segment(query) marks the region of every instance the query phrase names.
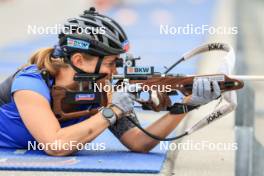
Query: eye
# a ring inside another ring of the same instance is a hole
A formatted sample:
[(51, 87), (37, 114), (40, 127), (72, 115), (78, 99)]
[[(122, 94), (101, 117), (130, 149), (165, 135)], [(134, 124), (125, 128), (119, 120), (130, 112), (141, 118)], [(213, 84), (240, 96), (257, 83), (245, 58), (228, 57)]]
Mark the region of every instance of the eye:
[(110, 67), (114, 67), (116, 63), (114, 62), (107, 62), (105, 63), (104, 64), (104, 65)]

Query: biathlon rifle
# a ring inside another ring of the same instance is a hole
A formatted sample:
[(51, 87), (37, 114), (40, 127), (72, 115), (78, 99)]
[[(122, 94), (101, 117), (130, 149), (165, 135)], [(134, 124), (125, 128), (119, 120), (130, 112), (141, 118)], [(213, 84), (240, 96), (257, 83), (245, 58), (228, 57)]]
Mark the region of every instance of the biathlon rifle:
[[(100, 83), (104, 83), (105, 78), (112, 80), (117, 80), (118, 84), (121, 82), (127, 84), (139, 84), (142, 86), (163, 86), (170, 85), (170, 92), (165, 92), (169, 95), (173, 95), (179, 92), (187, 96), (192, 94), (193, 81), (198, 78), (201, 77), (211, 80), (217, 81), (221, 89), (222, 97), (229, 103), (217, 108), (214, 112), (212, 112), (206, 116), (195, 125), (181, 135), (171, 138), (162, 139), (145, 131), (142, 127), (137, 125), (133, 120), (128, 117), (126, 117), (148, 135), (158, 140), (162, 140), (164, 141), (177, 139), (189, 134), (209, 124), (213, 121), (220, 118), (233, 111), (236, 106), (236, 95), (234, 91), (243, 88), (244, 84), (243, 80), (261, 80), (264, 78), (260, 76), (246, 76), (230, 75), (233, 69), (235, 60), (234, 57), (234, 51), (228, 44), (220, 43), (211, 43), (200, 46), (183, 55), (180, 59), (167, 69), (164, 73), (156, 72), (153, 66), (148, 67), (136, 66), (136, 61), (140, 59), (127, 55), (126, 59), (117, 59), (117, 66), (124, 68), (123, 74), (111, 75), (111, 77), (107, 76), (104, 74), (76, 74), (74, 80), (79, 83), (78, 86), (67, 88), (63, 87), (53, 86), (52, 90), (53, 104), (53, 110), (57, 117), (61, 121), (68, 120), (96, 114), (101, 106), (107, 106), (107, 99), (106, 92), (101, 92), (95, 91), (94, 85)], [(198, 54), (205, 52), (215, 51), (215, 50), (228, 52), (226, 61), (228, 66), (224, 69), (225, 73), (200, 75), (191, 75), (171, 74), (169, 73), (174, 67)], [(179, 108), (183, 108), (183, 112), (189, 112), (184, 108), (188, 107), (184, 104), (180, 103), (176, 103), (171, 106), (166, 108), (165, 110), (169, 110), (172, 114), (177, 114)], [(143, 105), (143, 109), (148, 109), (148, 100), (146, 101), (140, 100), (139, 103)], [(90, 105), (91, 109), (78, 110), (80, 105)], [(140, 98), (140, 90), (135, 95), (138, 101)], [(137, 114), (133, 112), (130, 116)]]

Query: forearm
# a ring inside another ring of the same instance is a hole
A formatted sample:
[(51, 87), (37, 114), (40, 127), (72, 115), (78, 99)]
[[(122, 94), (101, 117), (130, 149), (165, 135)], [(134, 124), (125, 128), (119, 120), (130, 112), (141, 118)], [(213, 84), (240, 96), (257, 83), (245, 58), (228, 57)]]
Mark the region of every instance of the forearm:
[(62, 150), (54, 151), (45, 151), (48, 153), (52, 155), (67, 155), (77, 151), (76, 144), (80, 144), (79, 143), (83, 144), (87, 143), (91, 141), (104, 131), (107, 127), (108, 128), (109, 124), (106, 119), (103, 118), (105, 117), (102, 117), (101, 113), (97, 113), (97, 114), (84, 121), (77, 124), (62, 128), (57, 132), (54, 138), (54, 141), (59, 141), (61, 145), (66, 144), (68, 145), (73, 144), (70, 149), (63, 149), (62, 145), (57, 147), (61, 149)]
[[(156, 136), (161, 137), (159, 138), (164, 138), (170, 134), (177, 126), (179, 124), (186, 114), (173, 115), (171, 114), (166, 114), (158, 120), (156, 121), (148, 127), (145, 129), (149, 132)], [(143, 151), (148, 151), (155, 147), (160, 141), (154, 139), (145, 134), (144, 132), (140, 131), (136, 136), (136, 144), (139, 148), (143, 148)]]

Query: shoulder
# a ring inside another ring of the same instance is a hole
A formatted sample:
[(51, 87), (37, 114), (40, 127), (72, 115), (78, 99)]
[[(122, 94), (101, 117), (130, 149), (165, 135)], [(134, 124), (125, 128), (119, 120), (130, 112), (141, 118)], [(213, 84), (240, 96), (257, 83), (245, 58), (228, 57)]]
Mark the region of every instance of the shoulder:
[(30, 65), (23, 68), (15, 75), (15, 79), (21, 77), (33, 77), (37, 78), (42, 79), (40, 70), (38, 68), (35, 64), (31, 65)]
[(42, 76), (41, 72), (36, 65), (31, 65), (26, 67), (25, 67), (18, 72), (14, 77), (11, 89), (11, 93), (15, 93), (16, 91), (23, 90), (28, 90), (33, 91), (43, 96), (49, 101), (51, 100), (49, 87), (48, 86)]

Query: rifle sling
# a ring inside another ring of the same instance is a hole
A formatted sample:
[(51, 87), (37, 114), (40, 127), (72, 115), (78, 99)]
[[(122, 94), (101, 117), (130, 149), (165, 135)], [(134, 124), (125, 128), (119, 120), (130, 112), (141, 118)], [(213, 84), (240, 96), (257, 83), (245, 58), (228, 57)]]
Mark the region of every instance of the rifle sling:
[(171, 114), (182, 114), (187, 113), (193, 110), (198, 108), (200, 106), (195, 106), (184, 104), (178, 103), (174, 103), (176, 104), (172, 104), (174, 105), (168, 108), (168, 110), (169, 110)]

